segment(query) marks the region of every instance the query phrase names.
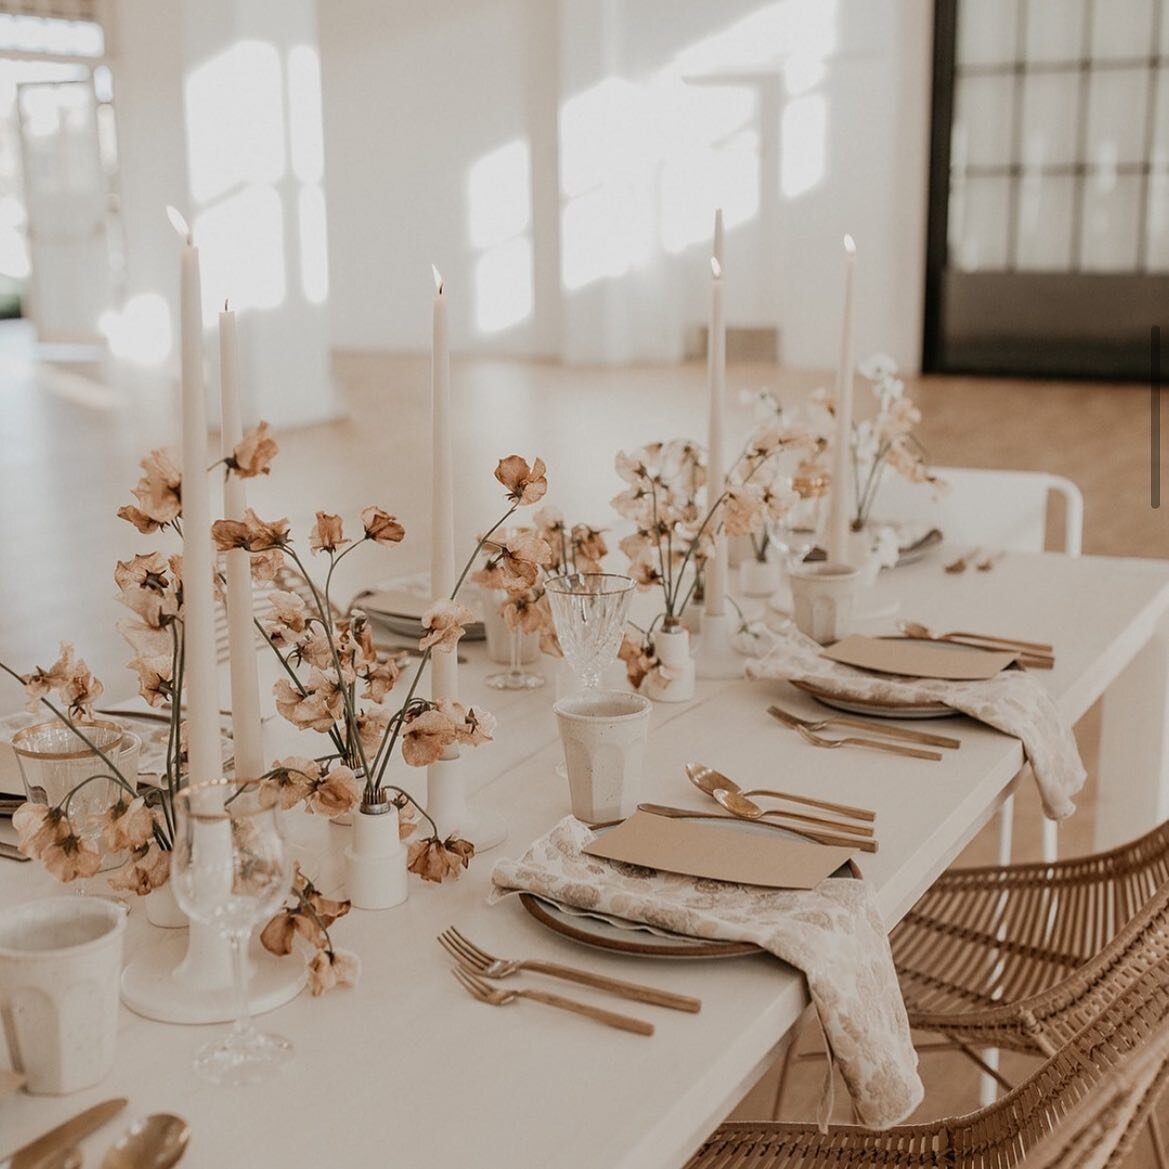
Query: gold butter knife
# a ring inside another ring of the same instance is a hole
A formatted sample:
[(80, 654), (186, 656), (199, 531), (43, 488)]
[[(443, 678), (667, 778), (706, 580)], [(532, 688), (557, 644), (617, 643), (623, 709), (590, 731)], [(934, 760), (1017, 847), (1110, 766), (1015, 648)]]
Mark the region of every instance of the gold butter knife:
[(10, 1169), (34, 1169), (52, 1154), (76, 1144), (81, 1140), (104, 1125), (125, 1108), (128, 1102), (126, 1098), (115, 1098), (96, 1105), (65, 1122), (17, 1150), (12, 1156)]

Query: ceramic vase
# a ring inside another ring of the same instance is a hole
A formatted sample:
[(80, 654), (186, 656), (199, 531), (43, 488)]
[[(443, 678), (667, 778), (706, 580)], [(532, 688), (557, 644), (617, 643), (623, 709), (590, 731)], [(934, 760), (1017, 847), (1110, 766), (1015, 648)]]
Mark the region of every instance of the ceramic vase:
[(645, 679), (642, 688), (646, 696), (657, 702), (685, 702), (693, 698), (695, 691), (695, 665), (690, 652), (690, 633), (683, 626), (668, 630), (659, 630), (654, 635), (655, 652), (662, 668), (652, 673)]
[[(505, 665), (511, 664), (512, 633), (500, 611), (500, 607), (507, 598), (506, 592), (480, 588), (480, 596), (483, 615), (487, 654), (491, 661)], [(538, 633), (525, 633), (520, 636), (519, 663), (529, 664), (537, 660), (540, 654)]]
[(874, 585), (880, 570), (880, 562), (873, 545), (873, 533), (866, 525), (858, 529), (850, 528), (848, 538), (844, 562), (858, 571), (857, 589), (863, 593)]
[(780, 564), (770, 560), (761, 561), (752, 556), (740, 562), (739, 571), (740, 592), (747, 597), (770, 597), (780, 586)]
[(382, 802), (370, 805), (364, 804), (353, 814), (352, 839), (346, 854), (348, 873), (348, 896), (356, 908), (373, 910), (390, 908), (406, 901), (408, 894), (407, 847), (399, 838), (399, 810), (386, 796)]

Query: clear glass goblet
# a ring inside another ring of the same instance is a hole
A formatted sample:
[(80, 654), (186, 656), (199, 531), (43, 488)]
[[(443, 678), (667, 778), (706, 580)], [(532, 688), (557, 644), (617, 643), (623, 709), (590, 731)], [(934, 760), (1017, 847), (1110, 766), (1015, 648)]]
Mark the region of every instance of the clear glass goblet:
[(789, 481), (788, 485), (797, 500), (781, 518), (768, 523), (768, 534), (781, 553), (786, 566), (790, 567), (803, 561), (815, 546), (825, 519), (825, 507), (827, 499), (827, 480), (824, 474), (801, 467)]
[[(103, 815), (117, 799), (121, 788), (107, 759), (121, 771), (124, 764), (122, 756), (126, 737), (121, 726), (112, 722), (78, 722), (76, 731), (61, 720), (22, 728), (13, 735), (11, 744), (19, 765), (29, 803), (63, 808), (76, 836), (99, 847)], [(72, 882), (73, 893), (87, 896), (89, 887), (84, 877)], [(133, 775), (124, 776), (130, 785), (136, 785), (136, 752)], [(102, 868), (110, 867), (111, 858), (104, 858)]]
[(292, 885), (292, 864), (286, 844), (281, 812), (273, 797), (252, 785), (217, 780), (184, 788), (175, 799), (176, 837), (171, 863), (171, 880), (177, 904), (192, 920), (214, 927), (231, 943), (237, 1018), (227, 1036), (204, 1045), (195, 1055), (195, 1071), (210, 1082), (237, 1085), (266, 1079), (291, 1058), (292, 1045), (282, 1037), (260, 1032), (252, 1023), (249, 1010), (247, 944), (254, 926), (272, 917), (282, 905)]
[(635, 584), (629, 576), (607, 573), (572, 573), (548, 580), (545, 585), (561, 648), (583, 687), (587, 689), (599, 689), (602, 673), (615, 659), (621, 644)]

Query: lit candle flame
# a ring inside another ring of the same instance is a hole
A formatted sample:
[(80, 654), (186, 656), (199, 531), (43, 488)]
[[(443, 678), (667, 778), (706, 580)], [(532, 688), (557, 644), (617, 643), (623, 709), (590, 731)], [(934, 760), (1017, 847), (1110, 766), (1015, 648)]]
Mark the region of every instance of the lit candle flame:
[(846, 234), (843, 238), (843, 245), (846, 253), (850, 256), (856, 255), (856, 244), (851, 234)]
[(172, 205), (167, 205), (166, 212), (170, 222), (178, 234), (185, 239), (188, 244), (192, 242), (192, 236), (190, 228), (184, 216)]
[(432, 264), (432, 271), (437, 294), (442, 296), (443, 290), (443, 279), (436, 266)]
[(710, 261), (711, 265), (712, 274), (715, 279), (721, 279), (722, 268), (717, 258), (712, 256)]

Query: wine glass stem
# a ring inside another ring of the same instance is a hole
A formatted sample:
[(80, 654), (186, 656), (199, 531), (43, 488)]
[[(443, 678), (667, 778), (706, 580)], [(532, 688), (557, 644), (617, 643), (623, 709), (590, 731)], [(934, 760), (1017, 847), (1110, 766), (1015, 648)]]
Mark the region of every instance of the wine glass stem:
[(249, 935), (232, 932), (229, 936), (232, 954), (233, 987), (236, 1006), (233, 1030), (237, 1035), (250, 1031), (251, 1025), (248, 992), (248, 976), (246, 942)]
[(510, 661), (508, 674), (514, 679), (522, 675), (521, 660), (521, 641), (522, 635), (521, 630), (518, 626), (511, 631), (510, 646)]

